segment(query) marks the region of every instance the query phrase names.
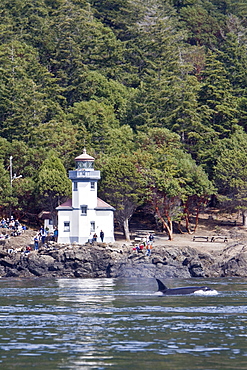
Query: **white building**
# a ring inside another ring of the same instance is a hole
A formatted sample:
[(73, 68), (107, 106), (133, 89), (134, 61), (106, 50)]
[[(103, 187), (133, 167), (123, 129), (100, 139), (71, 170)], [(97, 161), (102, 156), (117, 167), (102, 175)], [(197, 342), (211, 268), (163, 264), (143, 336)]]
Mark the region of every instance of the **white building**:
[(58, 215), (58, 243), (71, 243), (75, 242), (79, 244), (83, 244), (92, 238), (93, 233), (97, 234), (97, 241), (101, 241), (100, 236), (101, 229), (104, 233), (104, 242), (114, 242), (114, 208), (99, 198), (97, 196), (97, 183), (100, 178), (100, 171), (94, 170), (94, 158), (88, 155), (85, 148), (83, 154), (75, 158), (76, 164), (76, 169), (73, 171), (69, 171), (69, 177), (72, 181), (72, 199), (71, 199), (57, 207)]

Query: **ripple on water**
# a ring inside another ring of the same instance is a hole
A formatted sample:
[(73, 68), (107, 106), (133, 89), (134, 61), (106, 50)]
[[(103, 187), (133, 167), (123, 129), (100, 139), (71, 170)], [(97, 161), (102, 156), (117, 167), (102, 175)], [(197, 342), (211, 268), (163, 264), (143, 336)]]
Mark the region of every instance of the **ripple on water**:
[[(99, 279), (80, 279), (76, 280), (62, 279), (61, 282), (51, 280), (47, 286), (45, 282), (29, 282), (27, 288), (23, 282), (16, 287), (11, 282), (0, 291), (0, 359), (3, 369), (14, 369), (13, 364), (17, 359), (24, 369), (41, 364), (40, 370), (50, 368), (44, 365), (49, 357), (51, 368), (78, 369), (82, 368), (89, 369), (106, 369), (112, 367), (119, 370), (131, 369), (140, 369), (159, 370), (164, 368), (164, 361), (168, 361), (168, 368), (175, 370), (206, 368), (212, 368), (212, 363), (217, 365), (213, 369), (232, 370), (234, 364), (245, 369), (247, 352), (245, 348), (247, 314), (245, 282), (240, 280), (239, 286), (233, 279), (228, 285), (224, 282), (222, 290), (218, 295), (212, 296), (193, 295), (189, 296), (158, 297), (153, 294), (155, 288), (152, 280), (142, 285), (142, 291), (138, 291), (137, 287), (140, 282)], [(211, 284), (219, 291), (219, 284), (212, 280)], [(210, 287), (210, 279), (207, 283)]]

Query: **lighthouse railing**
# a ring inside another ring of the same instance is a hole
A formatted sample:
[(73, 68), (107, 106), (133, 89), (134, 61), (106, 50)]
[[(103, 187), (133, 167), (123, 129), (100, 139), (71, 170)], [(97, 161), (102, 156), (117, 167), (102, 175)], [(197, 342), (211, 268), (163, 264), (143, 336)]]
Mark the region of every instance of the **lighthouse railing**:
[(81, 170), (78, 170), (74, 171), (69, 171), (69, 178), (85, 178), (96, 179), (100, 179), (100, 171)]

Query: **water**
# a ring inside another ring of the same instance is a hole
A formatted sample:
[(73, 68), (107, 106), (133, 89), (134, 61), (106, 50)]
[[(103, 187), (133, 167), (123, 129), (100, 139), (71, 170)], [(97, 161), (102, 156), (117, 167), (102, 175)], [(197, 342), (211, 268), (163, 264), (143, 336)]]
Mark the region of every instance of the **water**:
[(0, 280), (0, 368), (5, 370), (12, 369), (33, 369), (40, 370), (71, 369), (158, 370), (162, 369), (177, 370), (217, 370), (247, 369), (247, 279), (210, 279), (201, 281), (197, 279), (163, 281), (170, 287), (190, 285), (206, 285), (218, 290), (219, 295), (207, 296), (199, 295), (159, 297), (153, 294), (158, 289), (154, 279), (133, 280), (125, 279), (56, 279), (52, 280), (40, 279), (22, 280)]

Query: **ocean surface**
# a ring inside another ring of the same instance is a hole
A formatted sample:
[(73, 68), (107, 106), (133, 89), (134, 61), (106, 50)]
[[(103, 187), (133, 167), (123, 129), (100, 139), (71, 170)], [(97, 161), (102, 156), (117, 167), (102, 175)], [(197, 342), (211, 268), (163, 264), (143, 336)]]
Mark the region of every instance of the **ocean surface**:
[(0, 279), (0, 369), (6, 370), (23, 369), (28, 370), (34, 368), (38, 370), (72, 369), (157, 370), (161, 369), (176, 370), (228, 370), (247, 369), (247, 279), (234, 278), (208, 279), (190, 279), (186, 280), (170, 279), (163, 282), (170, 287), (194, 285), (206, 285), (216, 290), (219, 294), (207, 295), (171, 296), (161, 297), (154, 294), (157, 290), (156, 279), (38, 279)]

